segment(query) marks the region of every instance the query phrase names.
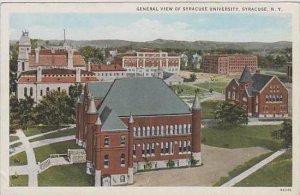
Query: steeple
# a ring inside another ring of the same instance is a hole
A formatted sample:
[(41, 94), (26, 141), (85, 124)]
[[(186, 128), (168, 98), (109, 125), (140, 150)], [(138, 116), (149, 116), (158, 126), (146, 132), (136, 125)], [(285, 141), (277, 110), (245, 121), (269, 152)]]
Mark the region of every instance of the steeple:
[(192, 107), (193, 110), (201, 110), (201, 106), (199, 98), (197, 92), (195, 95), (194, 101)]
[(253, 82), (250, 70), (249, 69), (246, 65), (239, 80), (239, 82), (244, 83), (246, 83)]
[(96, 125), (100, 126), (101, 124), (102, 126), (102, 123), (99, 115), (95, 124)]
[(130, 113), (129, 122), (130, 123), (132, 123), (130, 124), (134, 123), (134, 119), (133, 118), (132, 113)]
[(94, 98), (92, 95), (91, 98), (89, 106), (87, 113), (89, 114), (93, 114), (97, 112), (95, 103)]

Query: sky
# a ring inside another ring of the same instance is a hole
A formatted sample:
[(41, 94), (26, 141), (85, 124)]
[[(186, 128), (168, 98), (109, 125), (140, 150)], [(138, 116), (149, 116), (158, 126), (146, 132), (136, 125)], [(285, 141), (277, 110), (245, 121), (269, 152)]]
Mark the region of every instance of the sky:
[(115, 39), (134, 41), (151, 41), (157, 39), (162, 39), (192, 41), (202, 40), (207, 41), (242, 42), (261, 42), (292, 41), (292, 26), (291, 15), (283, 14), (269, 15), (263, 14), (227, 13), (207, 13), (165, 14), (133, 13), (91, 13), (27, 13), (15, 13), (10, 16), (10, 40), (18, 40), (22, 34), (22, 30), (28, 30), (30, 38), (34, 38), (50, 40), (55, 39), (63, 40), (63, 29), (65, 29), (67, 39), (78, 40)]

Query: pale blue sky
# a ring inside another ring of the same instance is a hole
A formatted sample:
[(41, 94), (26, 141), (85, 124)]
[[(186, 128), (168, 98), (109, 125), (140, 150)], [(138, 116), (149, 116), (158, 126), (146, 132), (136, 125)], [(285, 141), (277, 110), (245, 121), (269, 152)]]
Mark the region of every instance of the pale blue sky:
[(278, 14), (276, 15), (230, 13), (232, 14), (194, 14), (190, 13), (186, 14), (159, 14), (125, 13), (114, 14), (60, 13), (36, 13), (32, 14), (24, 13), (17, 14), (12, 14), (10, 20), (10, 38), (14, 40), (19, 39), (22, 30), (25, 29), (29, 30), (31, 38), (50, 39), (63, 39), (63, 29), (66, 29), (67, 39), (82, 40), (105, 39), (118, 39), (134, 41), (149, 41), (160, 38), (165, 39), (183, 40), (192, 41), (198, 40), (248, 42), (253, 41), (271, 42), (278, 41), (291, 41), (292, 33), (291, 15)]

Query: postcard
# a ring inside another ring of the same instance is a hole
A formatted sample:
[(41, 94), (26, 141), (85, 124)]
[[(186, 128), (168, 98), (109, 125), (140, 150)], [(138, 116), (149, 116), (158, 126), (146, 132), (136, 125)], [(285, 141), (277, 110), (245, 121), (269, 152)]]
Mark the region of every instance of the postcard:
[(83, 2), (2, 2), (1, 8), (1, 194), (51, 194), (56, 193), (79, 194), (119, 193), (138, 194), (159, 193), (188, 194), (299, 194), (299, 123), (296, 119), (299, 115), (299, 70), (300, 8), (297, 2), (232, 2), (218, 1), (214, 3), (193, 1), (189, 2), (172, 1), (152, 2), (141, 1)]

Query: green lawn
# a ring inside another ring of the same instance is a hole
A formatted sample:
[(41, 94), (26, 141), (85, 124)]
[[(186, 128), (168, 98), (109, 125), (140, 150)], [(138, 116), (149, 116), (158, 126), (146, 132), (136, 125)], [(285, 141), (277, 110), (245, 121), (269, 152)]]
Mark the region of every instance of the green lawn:
[(23, 142), (18, 142), (11, 145), (13, 147), (17, 147), (23, 144), (21, 143)]
[(223, 102), (223, 100), (209, 100), (201, 103), (202, 109), (202, 119), (213, 119), (214, 117), (213, 110), (214, 112), (215, 108), (219, 103)]
[(67, 126), (49, 126), (35, 125), (37, 126), (32, 126), (27, 128), (24, 132), (27, 137), (30, 136), (38, 134), (44, 133), (55, 130), (66, 127)]
[(36, 148), (34, 148), (34, 150), (37, 162), (41, 162), (48, 158), (50, 154), (66, 154), (68, 149), (74, 149), (83, 148), (77, 145), (76, 146), (75, 140), (68, 140), (70, 141), (65, 141), (51, 144), (43, 146)]
[[(170, 88), (175, 89), (177, 90), (177, 94), (180, 96), (194, 96), (195, 94), (195, 92), (196, 88), (194, 87), (182, 84), (180, 85), (174, 85)], [(202, 89), (198, 88), (198, 93), (200, 96), (204, 94), (204, 93), (208, 91), (206, 91)]]
[[(225, 88), (228, 84), (230, 82), (224, 81), (212, 81), (211, 80), (210, 85), (213, 91), (219, 92), (220, 93), (224, 93), (225, 89)], [(201, 82), (203, 83), (198, 83), (195, 85), (203, 88), (204, 88), (208, 90), (209, 88), (209, 83), (207, 82)]]
[(27, 165), (27, 156), (24, 150), (23, 152), (21, 152), (17, 154), (10, 157), (10, 166), (26, 165)]
[(274, 152), (268, 152), (270, 153), (263, 154), (257, 157), (253, 158), (246, 162), (242, 165), (240, 165), (228, 173), (229, 176), (227, 177), (221, 177), (219, 181), (213, 185), (216, 186), (220, 186), (233, 178), (245, 171), (251, 167), (258, 163), (272, 154)]
[(55, 138), (60, 137), (72, 135), (75, 135), (76, 131), (76, 128), (69, 128), (71, 129), (59, 131), (55, 132), (45, 135), (40, 136), (29, 140), (29, 142), (33, 142), (45, 139)]
[(73, 164), (71, 165), (67, 165), (51, 167), (45, 171), (38, 175), (38, 182), (39, 186), (94, 186), (94, 180), (93, 176), (86, 174), (86, 165), (84, 164)]
[(28, 186), (28, 175), (18, 175), (17, 177), (13, 176), (10, 176), (10, 186)]
[(282, 147), (281, 141), (273, 139), (271, 135), (272, 132), (281, 128), (281, 125), (263, 125), (259, 126), (246, 126), (228, 129), (208, 128), (202, 128), (202, 143), (211, 146), (229, 148), (237, 148), (252, 147), (259, 146), (267, 148), (271, 150), (277, 150)]
[(292, 155), (291, 151), (287, 151), (286, 153), (278, 157), (271, 162), (248, 177), (235, 185), (241, 187), (241, 186), (246, 187), (256, 186), (265, 187), (273, 187), (278, 186), (276, 187), (287, 186), (292, 186)]
[(10, 135), (9, 137), (9, 141), (12, 142), (20, 139), (18, 138), (20, 137), (16, 136)]

